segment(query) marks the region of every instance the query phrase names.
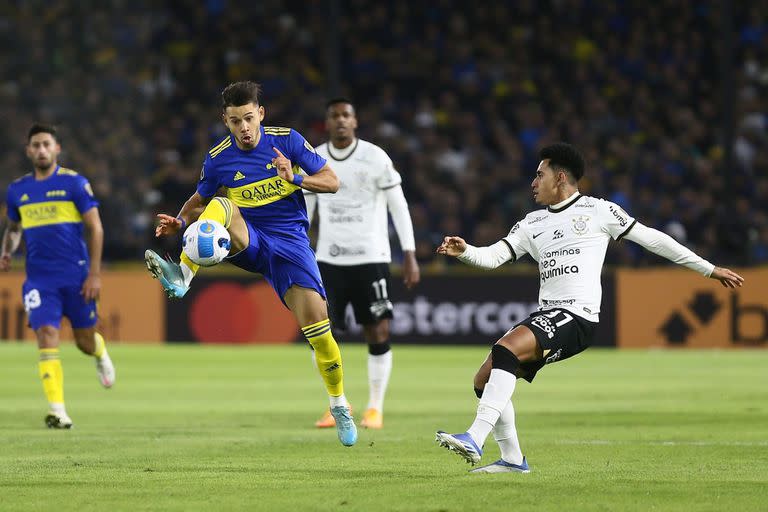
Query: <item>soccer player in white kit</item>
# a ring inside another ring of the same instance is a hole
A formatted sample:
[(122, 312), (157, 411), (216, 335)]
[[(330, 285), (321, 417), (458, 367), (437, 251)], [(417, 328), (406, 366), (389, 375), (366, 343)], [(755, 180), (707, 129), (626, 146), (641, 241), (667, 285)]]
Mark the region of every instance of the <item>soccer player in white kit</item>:
[[(304, 191), (310, 223), (316, 208), (319, 215), (319, 230), (316, 254), (326, 291), (333, 325), (345, 329), (345, 308), (351, 303), (357, 323), (362, 325), (369, 351), (368, 362), (369, 400), (361, 421), (361, 427), (379, 429), (383, 427), (383, 403), (392, 367), (392, 354), (389, 342), (389, 329), (393, 306), (389, 296), (390, 282), (389, 264), (391, 260), (387, 210), (391, 215), (403, 253), (403, 278), (407, 289), (415, 286), (420, 278), (412, 224), (407, 203), (401, 187), (401, 178), (386, 152), (376, 145), (356, 137), (357, 121), (354, 107), (349, 99), (339, 98), (327, 102), (326, 125), (330, 140), (316, 148), (317, 153), (332, 163), (341, 183), (339, 190), (332, 196)], [(315, 425), (320, 428), (335, 427), (334, 418), (327, 412)]]
[(515, 417), (511, 399), (518, 377), (531, 382), (543, 366), (575, 355), (588, 347), (598, 322), (602, 292), (600, 276), (609, 240), (628, 239), (661, 256), (721, 282), (724, 287), (742, 287), (743, 278), (730, 270), (713, 265), (663, 233), (638, 222), (617, 205), (609, 201), (580, 194), (577, 183), (584, 173), (584, 159), (576, 148), (566, 143), (558, 143), (541, 149), (538, 169), (532, 184), (533, 200), (548, 208), (530, 213), (513, 227), (506, 237), (489, 247), (473, 247), (457, 236), (447, 236), (437, 250), (439, 254), (453, 256), (470, 265), (491, 269), (529, 253), (538, 263), (540, 286), (538, 311), (506, 333), (494, 346), (474, 378), (475, 391), (480, 399), (475, 420), (466, 432), (453, 435), (439, 430), (436, 439), (441, 445), (458, 454), (473, 465), (480, 461), (485, 440), (492, 430), (501, 450), (501, 459), (471, 471), (480, 473), (529, 472), (529, 465), (521, 452), (514, 421)]

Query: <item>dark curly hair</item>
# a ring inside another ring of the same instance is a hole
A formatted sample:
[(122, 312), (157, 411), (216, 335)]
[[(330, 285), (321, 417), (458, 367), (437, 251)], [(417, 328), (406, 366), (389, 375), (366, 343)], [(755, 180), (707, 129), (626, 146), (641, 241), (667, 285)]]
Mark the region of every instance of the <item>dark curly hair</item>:
[(585, 163), (584, 158), (578, 149), (569, 143), (559, 142), (545, 147), (540, 150), (539, 155), (541, 160), (549, 159), (549, 166), (554, 169), (567, 171), (578, 181), (584, 174)]
[(259, 98), (261, 91), (261, 87), (258, 83), (250, 81), (242, 81), (229, 84), (221, 93), (222, 105), (223, 110), (230, 106), (241, 106), (252, 102), (255, 105), (259, 106)]
[(41, 133), (47, 133), (51, 135), (57, 142), (59, 141), (58, 134), (56, 127), (52, 125), (45, 124), (39, 123), (34, 123), (28, 132), (28, 142), (35, 135)]

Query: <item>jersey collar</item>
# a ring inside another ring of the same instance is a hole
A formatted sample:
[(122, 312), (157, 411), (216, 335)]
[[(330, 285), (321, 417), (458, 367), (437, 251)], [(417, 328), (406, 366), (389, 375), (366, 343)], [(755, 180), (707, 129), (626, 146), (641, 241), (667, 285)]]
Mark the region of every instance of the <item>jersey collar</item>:
[(34, 170), (33, 169), (32, 176), (35, 181), (45, 181), (57, 175), (61, 166), (57, 164), (54, 170), (50, 175), (45, 177), (46, 178), (38, 179), (36, 174)]
[(547, 208), (549, 212), (553, 213), (557, 213), (566, 209), (575, 203), (579, 199), (583, 196), (577, 191), (573, 195), (561, 202), (551, 206)]
[[(343, 161), (351, 157), (355, 152), (358, 146), (359, 142), (359, 138), (356, 137), (354, 142), (351, 147), (340, 149), (335, 149), (330, 139), (327, 143), (327, 150), (330, 157), (335, 161)], [(339, 154), (335, 156), (330, 148), (334, 148)]]

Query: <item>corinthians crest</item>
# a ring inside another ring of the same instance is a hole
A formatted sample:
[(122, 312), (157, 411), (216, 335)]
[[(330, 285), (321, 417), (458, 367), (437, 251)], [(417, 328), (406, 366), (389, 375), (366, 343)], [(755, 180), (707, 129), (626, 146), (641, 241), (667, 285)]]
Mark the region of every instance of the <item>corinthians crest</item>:
[(588, 223), (590, 217), (585, 215), (581, 215), (572, 217), (572, 231), (578, 235), (582, 235), (587, 232), (589, 228)]

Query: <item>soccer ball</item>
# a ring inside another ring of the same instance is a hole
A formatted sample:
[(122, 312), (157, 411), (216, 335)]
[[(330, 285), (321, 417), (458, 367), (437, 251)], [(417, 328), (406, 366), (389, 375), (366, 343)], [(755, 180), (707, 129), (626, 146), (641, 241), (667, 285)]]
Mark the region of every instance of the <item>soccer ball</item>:
[(188, 226), (183, 236), (182, 243), (182, 247), (183, 251), (195, 264), (206, 267), (215, 265), (221, 262), (229, 253), (231, 245), (230, 235), (224, 226), (213, 220), (206, 219), (197, 221)]

